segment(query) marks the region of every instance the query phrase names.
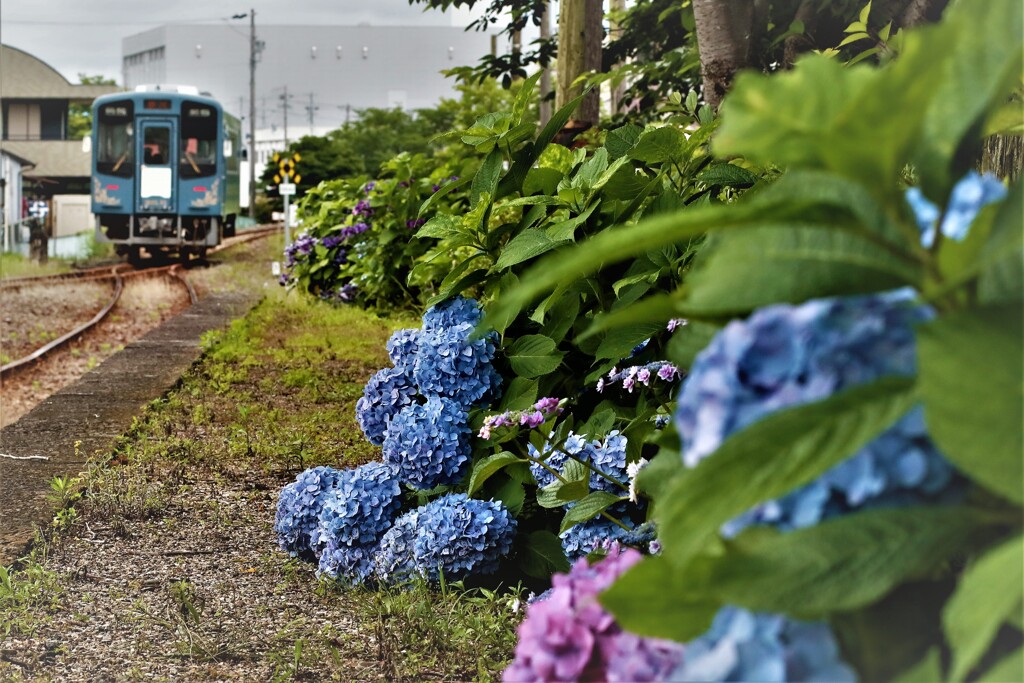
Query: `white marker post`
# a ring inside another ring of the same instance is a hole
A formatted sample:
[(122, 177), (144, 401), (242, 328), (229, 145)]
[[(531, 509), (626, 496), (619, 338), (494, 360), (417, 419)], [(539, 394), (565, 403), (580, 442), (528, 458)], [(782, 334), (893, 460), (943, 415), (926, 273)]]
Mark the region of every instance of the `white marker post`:
[(291, 235), (290, 230), (291, 224), (290, 201), (290, 197), (295, 194), (296, 186), (294, 183), (280, 183), (278, 187), (279, 194), (283, 197), (284, 205), (284, 212), (285, 234), (286, 246), (291, 244)]

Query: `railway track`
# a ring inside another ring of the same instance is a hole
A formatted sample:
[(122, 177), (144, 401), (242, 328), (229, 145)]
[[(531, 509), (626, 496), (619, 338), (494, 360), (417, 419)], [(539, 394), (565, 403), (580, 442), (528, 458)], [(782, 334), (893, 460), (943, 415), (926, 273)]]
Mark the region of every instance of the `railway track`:
[[(109, 280), (113, 281), (113, 294), (100, 311), (89, 320), (61, 336), (36, 349), (28, 355), (0, 366), (0, 379), (8, 378), (19, 371), (32, 366), (52, 352), (63, 347), (95, 327), (108, 316), (119, 300), (124, 289), (125, 280), (135, 278), (147, 278), (165, 276), (172, 278), (186, 290), (191, 304), (195, 304), (199, 299), (192, 285), (183, 274), (184, 264), (177, 263), (157, 267), (137, 268), (124, 264), (87, 269), (73, 273), (35, 277), (18, 278), (1, 282), (0, 289), (10, 290), (32, 285), (54, 285), (75, 282)], [(223, 250), (232, 246), (265, 237), (277, 231), (277, 228), (253, 229), (226, 241), (210, 252)]]

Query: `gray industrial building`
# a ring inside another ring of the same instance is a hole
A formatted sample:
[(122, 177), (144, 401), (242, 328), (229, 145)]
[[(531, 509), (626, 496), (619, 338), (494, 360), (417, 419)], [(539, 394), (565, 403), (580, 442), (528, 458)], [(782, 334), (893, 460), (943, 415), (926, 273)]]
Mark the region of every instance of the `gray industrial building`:
[[(328, 26), (260, 25), (257, 21), (256, 34), (262, 46), (256, 72), (256, 127), (261, 130), (284, 128), (287, 104), (287, 126), (294, 129), (292, 140), (314, 129), (333, 128), (345, 122), (357, 109), (371, 107), (415, 109), (429, 107), (453, 92), (454, 80), (443, 77), (442, 70), (475, 62), (492, 48), (490, 35), (449, 25), (383, 26), (372, 25)], [(139, 85), (156, 83), (193, 85), (217, 98), (233, 114), (247, 117), (249, 108), (249, 26), (245, 21), (215, 25), (165, 25), (123, 39), (123, 85), (130, 90)]]

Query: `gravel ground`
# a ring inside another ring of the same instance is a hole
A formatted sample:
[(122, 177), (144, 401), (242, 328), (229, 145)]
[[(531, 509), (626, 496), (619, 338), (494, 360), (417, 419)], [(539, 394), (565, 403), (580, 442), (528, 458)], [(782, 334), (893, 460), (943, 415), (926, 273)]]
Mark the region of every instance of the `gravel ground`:
[(5, 363), (25, 356), (46, 343), (92, 318), (106, 303), (112, 295), (112, 286), (110, 282), (75, 282), (71, 281), (47, 286), (38, 284), (4, 290), (2, 295), (3, 303), (3, 312), (0, 318), (0, 357)]

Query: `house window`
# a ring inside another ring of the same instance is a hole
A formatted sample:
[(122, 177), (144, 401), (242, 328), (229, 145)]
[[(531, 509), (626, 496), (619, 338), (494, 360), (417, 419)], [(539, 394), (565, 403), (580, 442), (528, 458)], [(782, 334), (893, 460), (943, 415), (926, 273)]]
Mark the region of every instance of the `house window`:
[(7, 128), (7, 139), (14, 140), (37, 140), (41, 138), (41, 111), (39, 103), (12, 103), (8, 105)]

